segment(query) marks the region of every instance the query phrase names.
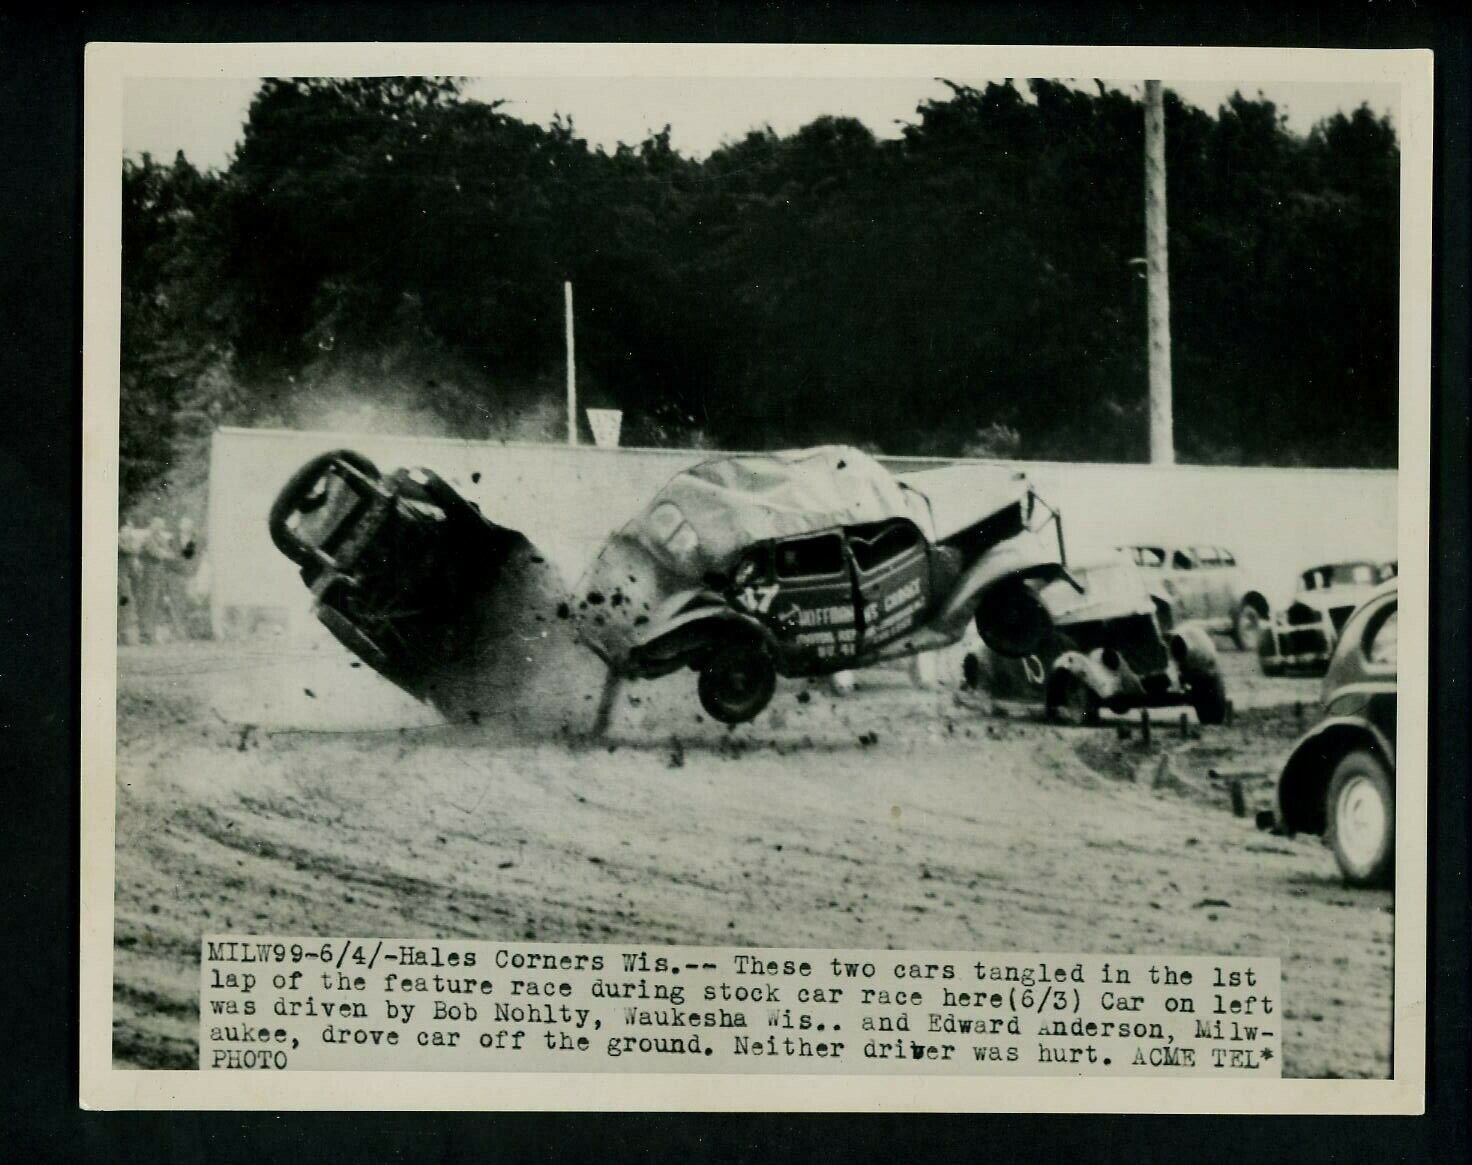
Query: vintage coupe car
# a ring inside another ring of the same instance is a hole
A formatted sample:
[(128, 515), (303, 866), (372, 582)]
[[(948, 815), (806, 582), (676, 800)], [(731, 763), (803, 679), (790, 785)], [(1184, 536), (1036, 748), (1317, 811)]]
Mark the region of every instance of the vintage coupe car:
[(1276, 612), (1260, 634), (1259, 655), (1263, 673), (1276, 676), (1289, 669), (1326, 667), (1340, 632), (1356, 608), (1364, 602), (1377, 586), (1396, 575), (1396, 563), (1360, 560), (1324, 564), (1304, 571), (1298, 578), (1295, 596), (1289, 606)]
[(296, 564), (313, 595), (317, 617), (338, 640), (381, 674), (423, 699), (427, 678), (457, 657), (472, 652), (479, 637), (478, 601), (513, 560), (524, 557), (531, 547), (522, 534), (493, 524), (432, 471), (401, 469), (387, 476), (361, 454), (343, 449), (316, 457), (297, 471), (281, 490), (269, 513), (269, 531), (276, 547)]
[(1194, 622), (1213, 630), (1229, 633), (1240, 650), (1257, 650), (1261, 627), (1270, 615), (1270, 604), (1262, 590), (1251, 584), (1232, 551), (1216, 545), (1152, 543), (1120, 547), (1150, 578), (1151, 591), (1163, 591), (1173, 602), (1177, 623)]
[(719, 457), (676, 475), (632, 521), (610, 539), (577, 588), (575, 604), (580, 636), (619, 677), (650, 680), (688, 667), (697, 672), (699, 701), (712, 718), (731, 725), (752, 719), (770, 702), (778, 675), (810, 678), (953, 645), (973, 623), (984, 642), (1005, 656), (1034, 652), (1050, 632), (1047, 614), (1028, 580), (1066, 579), (1061, 521), (1018, 472), (951, 467), (896, 478), (870, 456), (849, 446), (827, 446), (793, 452)]
[(1047, 717), (1085, 724), (1096, 723), (1102, 708), (1119, 714), (1138, 707), (1190, 705), (1203, 725), (1221, 724), (1226, 717), (1227, 697), (1211, 635), (1196, 625), (1173, 626), (1172, 601), (1147, 589), (1145, 578), (1126, 555), (1118, 554), (1097, 561), (1069, 565), (1069, 575), (1083, 587), (1082, 592), (1050, 581), (1037, 588), (1055, 629), (1044, 649), (1019, 660), (967, 657), (966, 676), (974, 684), (984, 681), (995, 695), (1043, 700)]
[(1388, 884), (1394, 866), (1398, 632), (1398, 586), (1394, 579), (1375, 589), (1371, 597), (1353, 613), (1343, 627), (1323, 683), (1324, 717), (1294, 746), (1277, 779), (1275, 814), (1258, 822), (1281, 832), (1322, 835), (1332, 848), (1345, 880), (1356, 887)]

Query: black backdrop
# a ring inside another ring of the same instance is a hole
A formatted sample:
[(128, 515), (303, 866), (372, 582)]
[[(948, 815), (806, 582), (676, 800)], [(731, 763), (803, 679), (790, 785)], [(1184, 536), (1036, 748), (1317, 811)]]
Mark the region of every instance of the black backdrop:
[[(19, 1159), (273, 1160), (330, 1155), (333, 1159), (684, 1159), (765, 1160), (778, 1156), (994, 1159), (1454, 1160), (1467, 1158), (1467, 773), (1468, 417), (1468, 37), (1448, 4), (1303, 5), (979, 4), (657, 6), (397, 4), (271, 5), (241, 3), (64, 6), (0, 17), (0, 157), (6, 161), (0, 211), (0, 389), (8, 406), (0, 433), (0, 547), (0, 769), (7, 777), (4, 885), (8, 1143)], [(1001, 43), (1309, 44), (1332, 47), (1435, 47), (1437, 100), (1435, 333), (1433, 734), (1429, 1119), (1062, 1117), (909, 1117), (433, 1115), (85, 1114), (76, 1109), (77, 808), (80, 339), (80, 181), (82, 49), (86, 40), (470, 39), (830, 40)]]

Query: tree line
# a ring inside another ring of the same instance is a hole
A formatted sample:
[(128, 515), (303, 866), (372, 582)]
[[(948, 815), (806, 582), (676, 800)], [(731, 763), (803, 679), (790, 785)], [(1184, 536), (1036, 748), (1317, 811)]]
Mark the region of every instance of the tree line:
[[(561, 432), (562, 281), (575, 283), (581, 403), (624, 409), (624, 443), (761, 449), (842, 440), (887, 453), (1133, 461), (1147, 458), (1142, 103), (1099, 82), (1093, 92), (1050, 81), (963, 86), (921, 103), (899, 137), (880, 141), (856, 119), (823, 116), (787, 136), (759, 128), (697, 160), (672, 148), (669, 129), (609, 152), (589, 146), (566, 118), (542, 128), (463, 95), (454, 78), (273, 79), (262, 83), (231, 161), (220, 171), (146, 157), (123, 159), (122, 479), (125, 501), (200, 473), (204, 440), (215, 424), (368, 424), (473, 437), (554, 437)], [(1389, 466), (1396, 460), (1399, 152), (1393, 125), (1362, 106), (1295, 135), (1271, 101), (1234, 96), (1213, 114), (1166, 95), (1176, 438), (1179, 459), (1194, 463)]]

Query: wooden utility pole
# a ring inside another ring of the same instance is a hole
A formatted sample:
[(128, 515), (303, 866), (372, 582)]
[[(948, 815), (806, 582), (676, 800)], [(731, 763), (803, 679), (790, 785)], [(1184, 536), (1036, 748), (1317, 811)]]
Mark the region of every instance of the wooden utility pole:
[(1148, 310), (1148, 364), (1150, 431), (1150, 459), (1152, 464), (1171, 465), (1174, 460), (1168, 258), (1164, 116), (1161, 81), (1145, 81), (1145, 197), (1147, 286)]
[(564, 286), (565, 317), (566, 375), (567, 411), (567, 442), (569, 446), (578, 446), (574, 326), (573, 317), (573, 288), (570, 281), (565, 281)]

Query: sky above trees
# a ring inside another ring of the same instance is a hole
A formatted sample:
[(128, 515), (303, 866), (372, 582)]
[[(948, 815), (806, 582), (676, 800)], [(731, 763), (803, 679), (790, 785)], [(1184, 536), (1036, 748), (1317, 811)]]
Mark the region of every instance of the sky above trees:
[[(504, 101), (507, 114), (546, 128), (557, 114), (571, 117), (580, 137), (610, 153), (622, 142), (636, 144), (669, 124), (672, 146), (686, 156), (700, 157), (767, 124), (784, 136), (822, 115), (857, 118), (878, 138), (897, 138), (924, 101), (942, 99), (948, 90), (935, 78), (780, 78), (698, 77), (600, 78), (472, 78), (464, 85), (464, 96), (482, 101)], [(124, 108), (124, 149), (135, 157), (147, 152), (159, 159), (172, 159), (181, 148), (196, 167), (224, 169), (241, 137), (260, 78), (139, 79), (129, 83)], [(1398, 87), (1375, 83), (1189, 81), (1168, 83), (1183, 101), (1213, 115), (1239, 89), (1246, 97), (1271, 99), (1293, 132), (1306, 135), (1316, 123), (1338, 112), (1349, 114), (1362, 104), (1396, 124)], [(1137, 97), (1141, 81), (1107, 79), (1107, 84)], [(997, 78), (957, 76), (952, 79), (979, 89)], [(1092, 91), (1092, 78), (1072, 82)]]

